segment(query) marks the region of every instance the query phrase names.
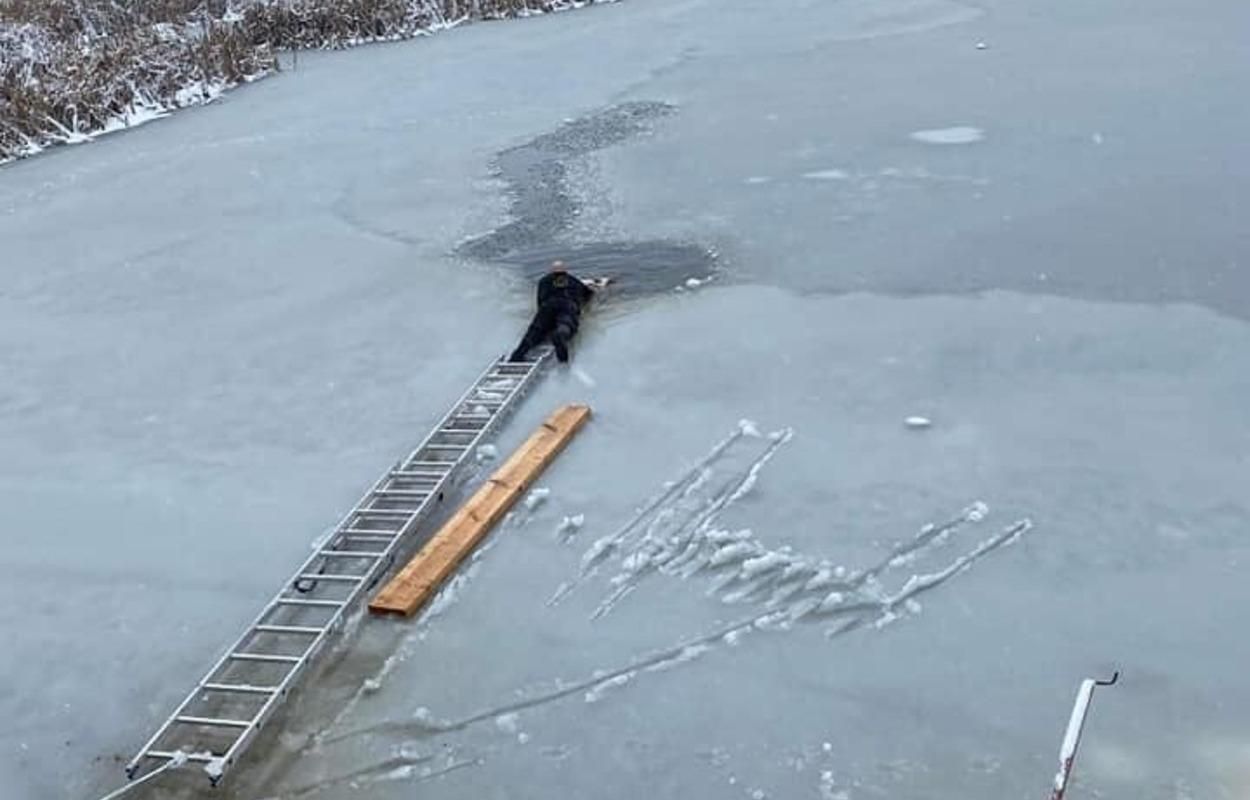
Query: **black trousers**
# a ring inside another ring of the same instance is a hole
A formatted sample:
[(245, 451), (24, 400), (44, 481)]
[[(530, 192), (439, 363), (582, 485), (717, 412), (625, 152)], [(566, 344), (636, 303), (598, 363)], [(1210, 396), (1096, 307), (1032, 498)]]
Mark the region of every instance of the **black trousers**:
[(511, 356), (510, 361), (524, 361), (531, 349), (541, 344), (549, 339), (554, 346), (558, 360), (564, 362), (568, 360), (568, 345), (578, 330), (580, 311), (573, 303), (557, 302), (540, 306), (518, 346)]

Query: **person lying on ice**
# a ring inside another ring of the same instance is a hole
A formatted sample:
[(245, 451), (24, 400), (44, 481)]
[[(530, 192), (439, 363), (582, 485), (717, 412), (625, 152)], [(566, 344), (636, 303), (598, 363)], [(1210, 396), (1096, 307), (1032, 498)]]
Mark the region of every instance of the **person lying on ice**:
[(568, 362), (568, 346), (578, 329), (582, 308), (591, 300), (597, 290), (607, 284), (606, 280), (583, 282), (566, 271), (564, 262), (557, 260), (552, 263), (547, 273), (539, 282), (537, 288), (537, 311), (523, 338), (509, 360), (513, 362), (525, 361), (530, 350), (549, 339), (560, 362)]

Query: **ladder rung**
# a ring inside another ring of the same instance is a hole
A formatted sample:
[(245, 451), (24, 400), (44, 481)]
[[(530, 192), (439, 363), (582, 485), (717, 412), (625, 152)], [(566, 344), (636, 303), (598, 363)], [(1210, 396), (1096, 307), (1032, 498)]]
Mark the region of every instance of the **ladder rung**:
[(340, 607), (345, 605), (344, 601), (320, 599), (290, 598), (277, 598), (274, 604), (286, 605), (328, 607)]
[[(408, 462), (407, 466), (436, 467), (444, 467), (449, 469), (455, 465), (455, 462), (451, 461), (433, 461), (415, 460)], [(443, 473), (439, 473), (440, 478)]]
[(407, 517), (412, 515), (415, 510), (403, 509), (384, 509), (358, 508), (352, 513), (357, 516)]
[(365, 579), (366, 576), (357, 576), (337, 574), (328, 574), (306, 573), (298, 576), (299, 580), (316, 582), (317, 581), (342, 582), (359, 582)]
[(381, 558), (388, 554), (381, 551), (358, 551), (327, 549), (319, 550), (319, 555), (330, 558)]
[(197, 753), (193, 754), (182, 751), (148, 750), (142, 755), (152, 758), (171, 760), (177, 757), (185, 757), (187, 761), (207, 763), (223, 756), (211, 753)]
[(455, 451), (468, 449), (468, 445), (442, 444), (427, 444), (423, 449), (439, 451)]
[(394, 504), (399, 503), (416, 503), (416, 505), (394, 505), (382, 507), (371, 506), (357, 508), (358, 512), (381, 511), (388, 511), (401, 512), (392, 516), (404, 516), (416, 514), (421, 509), (424, 504), (424, 498), (410, 497), (402, 497), (394, 498), (380, 497), (374, 499), (379, 499), (385, 502)]
[(305, 626), (296, 626), (269, 624), (256, 624), (253, 629), (258, 632), (310, 635), (321, 635), (325, 630), (324, 628)]
[(494, 415), (490, 414), (478, 414), (467, 413), (454, 415), (454, 419), (465, 420), (477, 420), (488, 421), (494, 418)]
[(438, 434), (472, 434), (476, 435), (482, 432), (481, 429), (471, 428), (442, 428), (438, 430)]
[(241, 728), (245, 729), (251, 727), (253, 723), (250, 721), (181, 715), (175, 716), (175, 721), (186, 724), (190, 724), (207, 726)]
[(388, 535), (384, 532), (362, 532), (361, 531), (341, 531), (341, 538), (346, 540), (369, 541), (378, 542), (376, 541), (388, 542), (392, 541), (396, 538), (394, 533)]
[(228, 657), (233, 660), (278, 663), (297, 663), (303, 660), (303, 657), (295, 656), (268, 654), (233, 652)]
[(276, 693), (278, 689), (274, 687), (255, 686), (246, 684), (205, 683), (200, 688), (209, 691), (227, 692), (249, 694), (260, 694), (267, 695)]
[(374, 490), (373, 495), (379, 497), (409, 497), (424, 498), (430, 496), (431, 492), (418, 490)]

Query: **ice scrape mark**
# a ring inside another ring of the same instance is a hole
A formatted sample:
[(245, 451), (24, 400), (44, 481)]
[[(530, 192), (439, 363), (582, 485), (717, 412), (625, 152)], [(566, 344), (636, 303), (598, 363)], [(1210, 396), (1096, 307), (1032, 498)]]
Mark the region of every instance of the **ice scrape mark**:
[(984, 133), (982, 129), (968, 126), (957, 126), (947, 128), (923, 130), (912, 132), (909, 137), (922, 143), (944, 145), (967, 144), (978, 142), (984, 140)]
[[(1028, 518), (1016, 521), (949, 560), (944, 567), (928, 572), (912, 573), (904, 581), (895, 576), (922, 553), (935, 553), (965, 528), (982, 522), (988, 513), (987, 505), (977, 500), (945, 522), (927, 524), (866, 567), (849, 568), (822, 557), (769, 548), (749, 530), (729, 531), (715, 525), (719, 514), (753, 487), (764, 465), (794, 434), (787, 428), (761, 439), (768, 444), (725, 480), (715, 480), (715, 471), (736, 443), (744, 440), (741, 426), (677, 480), (664, 485), (663, 491), (613, 534), (598, 541), (586, 552), (578, 579), (584, 579), (611, 557), (618, 558), (619, 573), (610, 581), (612, 591), (596, 613), (602, 616), (639, 585), (642, 578), (657, 573), (688, 579), (702, 574), (712, 579), (709, 593), (725, 602), (752, 603), (759, 606), (736, 620), (575, 681), (553, 679), (551, 690), (536, 692), (453, 720), (437, 721), (428, 712), (405, 719), (376, 723), (322, 739), (327, 744), (362, 737), (393, 733), (411, 736), (437, 736), (580, 694), (588, 702), (598, 702), (607, 691), (637, 682), (639, 675), (674, 667), (735, 644), (751, 631), (786, 631), (802, 621), (830, 624), (824, 635), (831, 640), (864, 628), (880, 628), (922, 611), (918, 596), (940, 587), (998, 549), (1012, 544), (1033, 527)], [(565, 596), (573, 584), (566, 584), (557, 595)]]
[(749, 530), (727, 531), (717, 525), (720, 515), (754, 487), (765, 465), (794, 434), (788, 428), (764, 438), (768, 445), (738, 471), (716, 482), (713, 464), (705, 464), (700, 479), (686, 482), (685, 489), (650, 509), (649, 516), (634, 525), (643, 535), (618, 542), (618, 573), (609, 580), (611, 590), (594, 611), (591, 619), (603, 619), (652, 574), (671, 574), (687, 580), (703, 572), (712, 580), (707, 593), (727, 604), (756, 604), (772, 611), (758, 625), (782, 628), (809, 616), (815, 618), (879, 608), (889, 617), (906, 597), (890, 600), (878, 584), (882, 575), (911, 563), (921, 553), (944, 542), (961, 527), (984, 520), (989, 508), (981, 501), (974, 502), (948, 521), (923, 526), (911, 539), (898, 544), (877, 562), (855, 571), (821, 558), (792, 552), (789, 547), (770, 548)]
[(431, 766), (436, 756), (426, 754), (412, 756), (400, 754), (342, 774), (311, 781), (291, 790), (272, 796), (265, 800), (297, 800), (318, 795), (330, 789), (349, 787), (355, 792), (367, 785), (398, 780), (428, 780), (463, 768), (480, 765), (480, 759), (458, 760), (450, 756), (446, 756), (446, 763), (440, 767)]
[(644, 535), (634, 543), (633, 550), (622, 559), (622, 570), (611, 582), (617, 587), (594, 611), (591, 619), (598, 619), (607, 614), (648, 575), (671, 563), (684, 561), (712, 529), (712, 524), (721, 513), (752, 490), (761, 470), (782, 446), (790, 440), (793, 432), (786, 428), (765, 438), (767, 445), (740, 471), (718, 485), (717, 490), (708, 497), (701, 497), (697, 491), (706, 481), (691, 482), (672, 508), (658, 508), (645, 530)]
[[(433, 736), (461, 730), (487, 720), (552, 703), (573, 695), (590, 692), (597, 688), (619, 688), (633, 681), (639, 673), (668, 662), (680, 662), (709, 652), (719, 643), (730, 643), (751, 630), (786, 631), (792, 625), (785, 611), (769, 611), (755, 613), (649, 654), (637, 657), (616, 668), (596, 671), (588, 677), (571, 683), (558, 681), (556, 688), (471, 714), (458, 720), (435, 723), (430, 717), (390, 721), (368, 725), (324, 740), (328, 744), (362, 737), (395, 733), (410, 736)], [(823, 616), (841, 619), (824, 633), (828, 639), (835, 639), (868, 625), (885, 625), (908, 614), (907, 601), (944, 583), (996, 549), (1014, 542), (1032, 527), (1030, 520), (1020, 520), (983, 541), (971, 551), (957, 558), (946, 567), (933, 573), (912, 576), (897, 593), (888, 594), (875, 582), (861, 595), (846, 595), (826, 609)], [(599, 699), (603, 689), (592, 697)]]
[(558, 604), (574, 590), (578, 584), (593, 574), (601, 563), (609, 558), (633, 533), (637, 526), (658, 508), (702, 479), (707, 467), (719, 460), (731, 446), (745, 436), (759, 436), (752, 422), (743, 419), (734, 431), (718, 443), (699, 461), (676, 480), (665, 484), (662, 491), (645, 504), (634, 516), (613, 533), (598, 540), (584, 553), (579, 574), (574, 580), (562, 584), (548, 602), (548, 606)]

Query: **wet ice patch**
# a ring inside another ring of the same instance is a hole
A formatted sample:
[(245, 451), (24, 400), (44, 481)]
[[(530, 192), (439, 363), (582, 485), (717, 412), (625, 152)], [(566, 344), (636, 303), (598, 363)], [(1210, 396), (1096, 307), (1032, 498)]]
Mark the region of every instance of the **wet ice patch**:
[(968, 144), (981, 141), (985, 138), (983, 129), (967, 126), (957, 126), (945, 128), (914, 131), (910, 136), (913, 140), (929, 144), (949, 145)]
[(583, 217), (585, 199), (575, 190), (570, 171), (577, 159), (649, 132), (659, 120), (676, 112), (676, 107), (662, 102), (633, 101), (606, 108), (587, 116), (566, 120), (560, 127), (496, 155), (497, 175), (507, 192), (511, 222), (460, 244), (459, 253), (478, 260), (512, 265), (532, 279), (542, 275), (554, 258), (566, 261), (575, 273), (614, 278), (613, 297), (636, 297), (671, 291), (689, 277), (705, 277), (714, 271), (715, 251), (693, 243), (663, 240), (568, 243), (566, 235)]

